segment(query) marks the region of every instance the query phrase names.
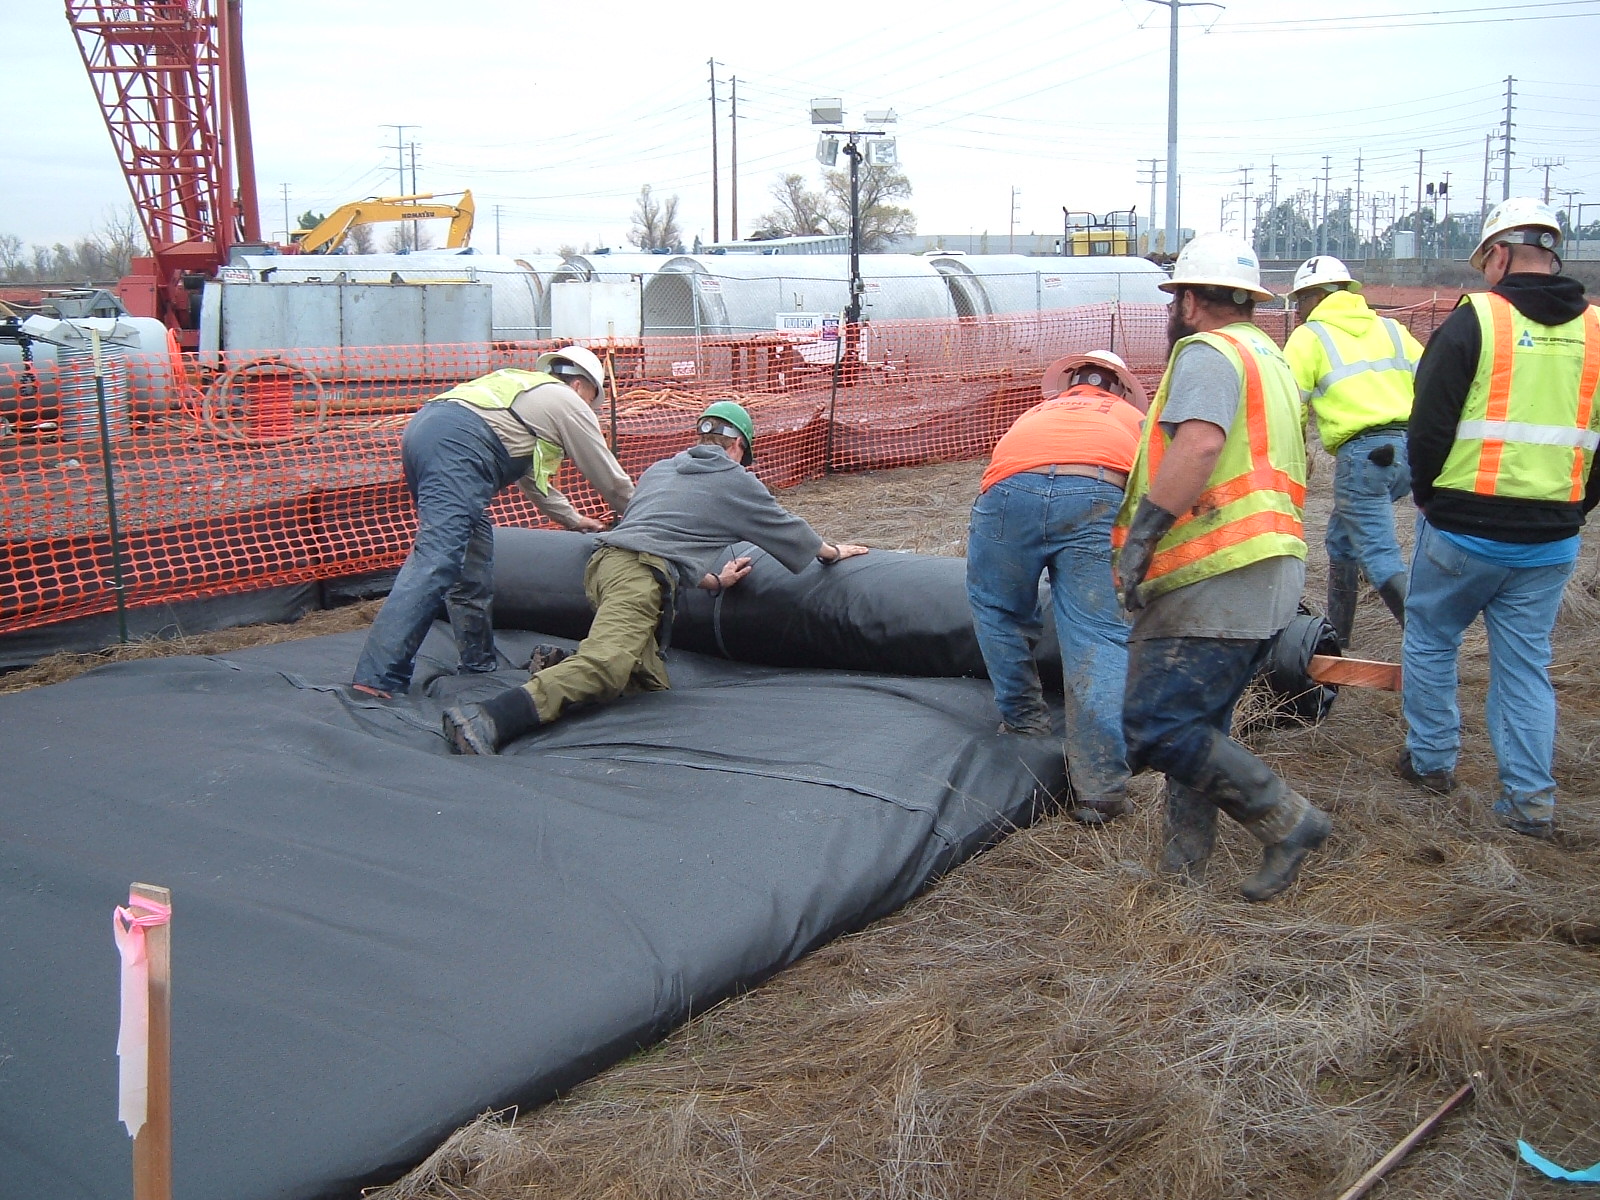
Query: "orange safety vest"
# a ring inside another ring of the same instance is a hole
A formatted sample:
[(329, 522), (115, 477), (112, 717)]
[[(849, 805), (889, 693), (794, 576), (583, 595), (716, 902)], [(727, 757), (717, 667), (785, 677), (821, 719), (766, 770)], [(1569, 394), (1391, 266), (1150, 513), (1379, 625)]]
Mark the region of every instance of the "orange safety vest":
[[(1174, 346), (1173, 359), (1189, 341), (1203, 341), (1222, 351), (1242, 376), (1240, 406), (1205, 489), (1190, 510), (1182, 514), (1159, 543), (1143, 586), (1148, 599), (1273, 556), (1306, 557), (1303, 529), (1305, 461), (1300, 426), (1298, 386), (1281, 354), (1254, 326), (1240, 322), (1220, 330), (1193, 335)], [(1160, 467), (1169, 440), (1159, 424), (1172, 381), (1170, 366), (1149, 412), (1140, 450), (1113, 533), (1113, 545), (1121, 549), (1134, 513)], [(1264, 377), (1259, 355), (1271, 356), (1272, 375)]]

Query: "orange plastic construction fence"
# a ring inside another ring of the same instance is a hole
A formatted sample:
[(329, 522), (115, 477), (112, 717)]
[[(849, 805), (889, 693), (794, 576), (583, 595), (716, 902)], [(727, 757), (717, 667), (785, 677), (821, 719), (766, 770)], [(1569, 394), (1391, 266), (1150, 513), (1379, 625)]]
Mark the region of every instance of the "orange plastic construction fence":
[[(416, 519), (401, 478), (399, 443), (406, 422), (420, 403), (462, 380), (505, 366), (529, 366), (549, 341), (108, 358), (97, 381), (87, 360), (0, 365), (0, 633), (114, 609), (112, 504), (130, 607), (353, 575), (398, 566), (409, 550)], [(750, 409), (758, 431), (757, 474), (778, 489), (833, 471), (860, 471), (984, 457), (1018, 414), (1038, 400), (1041, 370), (1058, 355), (1097, 348), (1115, 348), (1153, 391), (1164, 365), (1166, 309), (1158, 304), (1108, 304), (999, 317), (873, 322), (826, 341), (775, 333), (728, 337), (648, 338), (598, 348), (615, 382), (598, 407), (621, 463), (633, 475), (691, 443), (693, 419), (711, 400), (733, 398)], [(491, 510), (497, 524), (533, 526), (541, 518), (509, 488)], [(585, 513), (604, 515), (604, 503), (567, 467), (556, 483)], [(1259, 323), (1281, 341), (1288, 313), (1263, 310)], [(1441, 316), (1430, 309), (1407, 320), (1423, 336)], [(110, 441), (110, 497), (101, 445)]]

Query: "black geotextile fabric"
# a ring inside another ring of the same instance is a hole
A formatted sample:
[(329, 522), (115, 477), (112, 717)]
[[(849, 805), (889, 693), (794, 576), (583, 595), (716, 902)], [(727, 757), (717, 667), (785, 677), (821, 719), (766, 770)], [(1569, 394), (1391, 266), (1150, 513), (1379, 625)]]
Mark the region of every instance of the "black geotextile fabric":
[[(742, 661), (777, 666), (821, 666), (922, 676), (986, 678), (986, 672), (974, 631), (965, 583), (966, 559), (879, 550), (829, 566), (812, 566), (797, 576), (757, 547), (740, 543), (727, 553), (752, 557), (752, 572), (739, 584), (716, 597), (699, 588), (680, 589), (672, 637), (673, 646)], [(586, 634), (592, 614), (583, 593), (582, 572), (595, 543), (593, 537), (556, 531), (502, 529), (496, 530), (495, 623), (502, 627), (542, 630), (577, 639)], [(1044, 686), (1061, 690), (1061, 664), (1047, 585), (1040, 584), (1042, 634), (1034, 650)]]
[[(438, 729), (442, 704), (521, 680), (520, 672), (458, 677), (445, 625), (429, 634), (412, 696), (385, 704), (346, 691), (360, 633), (285, 643), (217, 658), (185, 657), (114, 664), (67, 683), (0, 697), (0, 1197), (113, 1200), (129, 1194), (130, 1144), (115, 1118), (117, 974), (110, 912), (136, 880), (173, 889), (175, 1157), (179, 1200), (279, 1200), (352, 1195), (358, 1186), (392, 1180), (485, 1108), (541, 1102), (832, 937), (894, 910), (944, 870), (1035, 814), (1045, 795), (1065, 788), (1058, 743), (999, 735), (989, 686), (981, 681), (771, 669), (673, 652), (674, 691), (624, 699), (550, 727), (494, 759), (452, 757)], [(508, 662), (525, 661), (536, 635), (506, 632), (499, 641)]]

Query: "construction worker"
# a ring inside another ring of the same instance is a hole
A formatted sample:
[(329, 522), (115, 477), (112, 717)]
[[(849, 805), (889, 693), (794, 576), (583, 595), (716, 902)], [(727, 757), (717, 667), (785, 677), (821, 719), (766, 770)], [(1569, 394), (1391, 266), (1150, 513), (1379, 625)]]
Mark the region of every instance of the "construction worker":
[(1291, 886), (1307, 854), (1324, 844), (1332, 822), (1229, 734), (1234, 706), (1278, 635), (1296, 614), (1304, 582), (1303, 514), (1306, 459), (1294, 373), (1274, 343), (1251, 323), (1255, 303), (1273, 295), (1261, 285), (1258, 258), (1246, 242), (1218, 233), (1199, 235), (1183, 249), (1162, 289), (1173, 294), (1167, 329), (1172, 356), (1148, 415), (1116, 526), (1118, 581), (1125, 607), (1136, 616), (1130, 635), (1124, 726), (1130, 769), (1158, 769), (1168, 776), (1162, 871), (1195, 880), (1203, 873), (1213, 846), (1218, 808), (1243, 825), (1264, 846), (1260, 869), (1241, 889), (1246, 900), (1266, 900)]
[(1322, 254), (1307, 260), (1295, 273), (1291, 293), (1300, 322), (1283, 349), (1304, 398), (1316, 416), (1318, 434), (1324, 448), (1335, 456), (1334, 505), (1324, 534), (1329, 563), (1327, 614), (1342, 647), (1350, 644), (1360, 577), (1364, 573), (1398, 622), (1403, 625), (1407, 567), (1396, 536), (1392, 505), (1410, 493), (1405, 437), (1412, 404), (1414, 370), (1423, 348), (1403, 325), (1372, 312), (1343, 261)]
[(418, 529), (412, 548), (369, 633), (351, 685), (358, 692), (386, 699), (409, 688), (416, 653), (442, 604), (449, 618), (459, 650), (462, 672), (493, 672), (497, 666), (491, 626), (493, 527), (486, 511), (496, 493), (514, 481), (538, 511), (568, 529), (592, 532), (605, 528), (600, 520), (580, 514), (551, 483), (567, 455), (616, 514), (626, 510), (634, 486), (607, 446), (593, 407), (604, 393), (604, 370), (596, 355), (578, 345), (539, 355), (534, 370), (503, 369), (454, 387), (424, 404), (408, 423), (401, 442), (405, 482), (418, 511)]
[(1486, 725), (1498, 765), (1500, 793), (1492, 808), (1500, 823), (1519, 834), (1553, 837), (1556, 787), (1552, 772), (1556, 722), (1555, 695), (1548, 675), (1553, 625), (1579, 550), (1579, 529), (1600, 498), (1593, 460), (1600, 435), (1600, 319), (1577, 280), (1560, 275), (1562, 230), (1551, 208), (1533, 198), (1510, 198), (1490, 212), (1470, 260), (1491, 290), (1468, 295), (1434, 333), (1420, 363), (1409, 437), (1413, 497), (1422, 510), (1413, 557), (1403, 651), (1403, 706), (1408, 738), (1396, 767), (1402, 777), (1433, 793), (1453, 791), (1460, 740), (1457, 658), (1464, 631), (1481, 613), (1487, 631), (1490, 672)]
[(444, 730), (457, 754), (494, 754), (511, 741), (559, 718), (573, 705), (606, 702), (628, 692), (665, 690), (671, 685), (662, 659), (678, 586), (698, 586), (717, 593), (742, 581), (752, 567), (749, 557), (736, 557), (712, 572), (727, 545), (748, 540), (797, 574), (814, 560), (827, 565), (868, 552), (865, 546), (824, 542), (804, 520), (785, 511), (748, 467), (753, 461), (754, 425), (743, 406), (727, 401), (711, 404), (697, 420), (698, 443), (645, 470), (628, 510), (614, 529), (601, 535), (584, 573), (585, 591), (596, 612), (587, 636), (570, 657), (551, 647), (535, 655), (538, 668), (525, 685), (505, 691), (482, 703), (449, 707), (443, 715)]
[(1041, 574), (1048, 574), (1064, 676), (1067, 763), (1076, 804), (1070, 815), (1085, 824), (1097, 824), (1134, 811), (1125, 793), (1128, 776), (1122, 731), (1122, 695), (1125, 677), (1127, 630), (1111, 570), (1111, 528), (1134, 457), (1148, 397), (1119, 355), (1098, 351), (1061, 358), (1043, 376), (1044, 401), (1023, 413), (997, 443), (971, 513), (967, 559), (967, 590), (977, 636), (1002, 720), (1001, 731), (1048, 736), (1052, 731), (1032, 650), (1044, 630), (1037, 596)]

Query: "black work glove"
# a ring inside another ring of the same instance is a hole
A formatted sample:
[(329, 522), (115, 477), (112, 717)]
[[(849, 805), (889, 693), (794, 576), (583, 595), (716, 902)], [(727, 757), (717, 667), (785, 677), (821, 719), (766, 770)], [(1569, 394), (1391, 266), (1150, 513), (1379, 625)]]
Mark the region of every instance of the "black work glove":
[(1389, 443), (1371, 450), (1368, 455), (1369, 461), (1381, 468), (1387, 468), (1393, 464), (1396, 456), (1394, 446)]
[(1145, 606), (1137, 591), (1150, 567), (1158, 543), (1176, 522), (1176, 515), (1153, 503), (1146, 497), (1141, 497), (1116, 564), (1118, 583), (1124, 608), (1134, 613)]

